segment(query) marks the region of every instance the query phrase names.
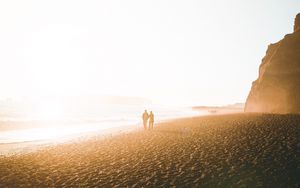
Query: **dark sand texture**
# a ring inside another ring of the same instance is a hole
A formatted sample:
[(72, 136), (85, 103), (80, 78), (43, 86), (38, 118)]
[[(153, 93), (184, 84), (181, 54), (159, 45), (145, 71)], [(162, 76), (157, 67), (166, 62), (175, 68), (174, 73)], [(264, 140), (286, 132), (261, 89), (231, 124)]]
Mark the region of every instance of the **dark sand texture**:
[(128, 187), (200, 187), (300, 187), (300, 115), (272, 115), (250, 114), (237, 114), (235, 115), (222, 115), (181, 119), (161, 124), (152, 131), (135, 132), (102, 140), (95, 139), (77, 144), (65, 144), (27, 154), (0, 157), (0, 187)]

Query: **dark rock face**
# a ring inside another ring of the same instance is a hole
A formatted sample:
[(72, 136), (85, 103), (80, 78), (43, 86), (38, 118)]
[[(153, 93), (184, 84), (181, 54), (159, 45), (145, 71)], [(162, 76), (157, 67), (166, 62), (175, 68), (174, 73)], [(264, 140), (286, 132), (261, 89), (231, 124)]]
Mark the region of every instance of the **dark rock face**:
[(286, 35), (282, 40), (274, 44), (269, 45), (266, 55), (263, 59), (259, 69), (259, 76), (257, 80), (253, 82), (252, 87), (247, 99), (245, 107), (245, 112), (256, 112), (279, 113), (300, 113), (300, 13), (295, 18), (294, 33)]
[(295, 19), (294, 30), (294, 32), (299, 30), (300, 28), (300, 13), (298, 14), (297, 15)]

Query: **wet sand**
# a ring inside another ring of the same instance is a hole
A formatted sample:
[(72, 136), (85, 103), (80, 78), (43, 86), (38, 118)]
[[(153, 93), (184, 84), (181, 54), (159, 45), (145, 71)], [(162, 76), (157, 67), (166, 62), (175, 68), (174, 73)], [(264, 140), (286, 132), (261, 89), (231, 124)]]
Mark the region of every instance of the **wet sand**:
[(120, 135), (105, 139), (94, 139), (77, 143), (65, 144), (46, 148), (34, 152), (0, 157), (0, 187), (142, 187), (270, 187), (300, 187), (300, 115), (272, 115), (250, 114), (234, 114), (180, 119), (156, 125), (153, 131), (138, 131)]

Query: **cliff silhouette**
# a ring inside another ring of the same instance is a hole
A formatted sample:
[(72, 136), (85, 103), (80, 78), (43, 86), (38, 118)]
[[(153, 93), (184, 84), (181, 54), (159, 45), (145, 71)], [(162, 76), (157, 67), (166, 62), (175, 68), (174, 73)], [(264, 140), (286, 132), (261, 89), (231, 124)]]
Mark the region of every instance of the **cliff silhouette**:
[(245, 106), (245, 112), (254, 112), (277, 113), (300, 113), (300, 13), (295, 17), (294, 28), (294, 32), (286, 35), (283, 39), (276, 43), (271, 45), (270, 44), (259, 68), (259, 76), (257, 80), (252, 83), (252, 87), (247, 99)]

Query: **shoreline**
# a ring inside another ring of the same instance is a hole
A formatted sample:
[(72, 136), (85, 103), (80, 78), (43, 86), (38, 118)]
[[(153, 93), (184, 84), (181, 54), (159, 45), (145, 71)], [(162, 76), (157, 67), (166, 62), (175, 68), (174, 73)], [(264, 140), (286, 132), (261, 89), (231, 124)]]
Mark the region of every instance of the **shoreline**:
[[(122, 134), (126, 134), (132, 132), (143, 131), (142, 121), (141, 123), (108, 128), (101, 129), (94, 131), (89, 131), (66, 136), (56, 139), (58, 140), (52, 139), (43, 139), (27, 141), (20, 141), (4, 143), (0, 143), (0, 156), (9, 156), (19, 154), (24, 154), (34, 152), (45, 148), (58, 146), (63, 144), (67, 144), (78, 143), (95, 139), (101, 140), (114, 137)], [(160, 120), (156, 122), (154, 126), (169, 122), (175, 121), (179, 119), (183, 119), (197, 117), (213, 116), (224, 115), (224, 114), (203, 114), (199, 115), (191, 115), (175, 117)]]
[(89, 141), (90, 140), (95, 140), (93, 139), (101, 140), (113, 137), (121, 134), (125, 134), (129, 132), (137, 131), (140, 129), (131, 125), (126, 125), (128, 126), (110, 128), (99, 130), (94, 132), (94, 131), (79, 133), (72, 135), (70, 135), (56, 139), (45, 139), (26, 141), (15, 142), (5, 143), (0, 143), (0, 157), (2, 156), (6, 156), (19, 155), (26, 154), (53, 147), (66, 144), (72, 144)]

